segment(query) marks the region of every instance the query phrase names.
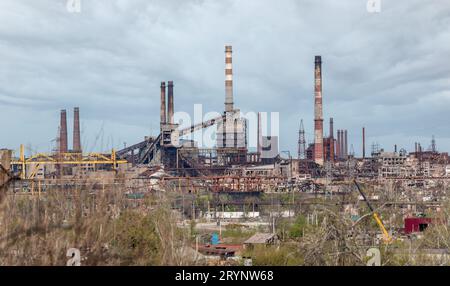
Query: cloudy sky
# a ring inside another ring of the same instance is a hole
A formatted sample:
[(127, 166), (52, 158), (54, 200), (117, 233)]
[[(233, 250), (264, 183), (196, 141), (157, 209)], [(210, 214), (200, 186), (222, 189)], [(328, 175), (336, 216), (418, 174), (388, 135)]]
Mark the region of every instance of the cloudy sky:
[(313, 139), (313, 78), (314, 56), (321, 55), (323, 62), (324, 127), (328, 136), (328, 117), (334, 117), (335, 129), (346, 128), (357, 155), (361, 154), (361, 128), (365, 125), (368, 145), (375, 141), (388, 150), (392, 150), (394, 145), (410, 150), (414, 148), (414, 142), (419, 141), (428, 149), (432, 135), (436, 137), (438, 149), (450, 151), (450, 2), (439, 0), (381, 0), (381, 13), (369, 13), (366, 8), (367, 0), (338, 1), (334, 0), (223, 0), (219, 1), (185, 0), (81, 0), (81, 13), (69, 13), (66, 6), (68, 0), (0, 0), (0, 146), (15, 149), (23, 142), (33, 151), (50, 151), (57, 133), (60, 108), (68, 110), (70, 134), (73, 106), (79, 106), (81, 110), (82, 142), (86, 151), (102, 150), (140, 142), (145, 135), (156, 135), (159, 128), (159, 86), (161, 81), (173, 80), (175, 84), (175, 110), (192, 113), (194, 103), (203, 103), (203, 111), (222, 111), (224, 99), (224, 44), (233, 44), (233, 60), (235, 105), (243, 111), (280, 112), (280, 149), (296, 153), (299, 122), (303, 118), (308, 142)]

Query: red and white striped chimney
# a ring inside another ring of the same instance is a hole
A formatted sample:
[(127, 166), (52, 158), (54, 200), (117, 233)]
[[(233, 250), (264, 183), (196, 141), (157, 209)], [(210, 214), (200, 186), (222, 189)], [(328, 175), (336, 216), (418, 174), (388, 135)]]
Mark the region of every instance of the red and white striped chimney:
[(233, 106), (233, 82), (232, 61), (232, 47), (231, 45), (227, 45), (226, 47), (225, 45), (225, 112), (229, 112), (233, 111), (234, 107)]
[(323, 122), (322, 99), (322, 89), (321, 56), (316, 56), (315, 59), (315, 113), (314, 126), (315, 134), (314, 141), (315, 145), (314, 146), (314, 160), (316, 164), (323, 165), (324, 163), (323, 136)]

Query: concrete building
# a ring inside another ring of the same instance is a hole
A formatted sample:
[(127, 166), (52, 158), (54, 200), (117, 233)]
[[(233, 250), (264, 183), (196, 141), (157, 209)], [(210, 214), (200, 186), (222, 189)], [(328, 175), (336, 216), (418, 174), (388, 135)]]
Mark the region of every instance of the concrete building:
[(381, 164), (379, 172), (379, 176), (386, 178), (387, 177), (399, 177), (405, 174), (405, 163), (408, 157), (404, 156), (399, 156), (399, 154), (394, 152), (381, 152), (380, 157), (379, 155), (379, 160)]

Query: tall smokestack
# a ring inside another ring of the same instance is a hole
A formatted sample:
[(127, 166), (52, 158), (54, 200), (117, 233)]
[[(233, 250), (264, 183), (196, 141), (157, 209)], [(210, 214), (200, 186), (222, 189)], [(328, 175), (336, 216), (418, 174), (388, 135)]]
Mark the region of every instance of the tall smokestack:
[(174, 104), (173, 85), (173, 81), (168, 81), (168, 123), (173, 124), (174, 122), (173, 115), (174, 117)]
[(166, 123), (167, 122), (166, 109), (166, 89), (165, 82), (161, 82), (160, 90), (160, 94), (161, 98), (160, 101), (160, 121), (161, 125)]
[(67, 121), (66, 110), (61, 110), (60, 125), (60, 133), (59, 144), (60, 142), (59, 151), (61, 153), (67, 153), (68, 151), (68, 146), (67, 127)]
[(362, 144), (362, 157), (364, 160), (365, 156), (365, 129), (363, 126), (362, 131), (362, 141), (363, 139)]
[(226, 112), (230, 112), (234, 110), (233, 103), (233, 82), (232, 61), (232, 46), (227, 45), (226, 47), (225, 45), (225, 95), (226, 93), (225, 100), (225, 110)]
[(321, 56), (316, 56), (315, 59), (315, 121), (315, 138), (314, 159), (315, 163), (320, 164), (318, 165), (323, 165), (324, 161), (323, 142), (323, 127), (322, 104), (322, 87)]
[(330, 132), (329, 136), (330, 152), (330, 161), (333, 162), (335, 158), (335, 154), (334, 137), (334, 127), (333, 118), (330, 118)]
[(341, 154), (340, 149), (341, 151), (340, 147), (341, 149), (340, 145), (341, 147), (340, 140), (340, 131), (338, 128), (337, 133), (336, 148), (336, 158), (339, 159), (340, 159)]
[(74, 121), (73, 140), (73, 151), (77, 153), (81, 153), (82, 152), (80, 134), (80, 124), (79, 113), (79, 109), (80, 108), (76, 107), (74, 109)]
[(341, 154), (340, 151), (341, 146), (340, 139), (340, 131), (338, 128), (337, 132), (336, 147), (336, 159), (340, 159)]
[(348, 157), (348, 141), (347, 130), (344, 130), (344, 158), (347, 159)]

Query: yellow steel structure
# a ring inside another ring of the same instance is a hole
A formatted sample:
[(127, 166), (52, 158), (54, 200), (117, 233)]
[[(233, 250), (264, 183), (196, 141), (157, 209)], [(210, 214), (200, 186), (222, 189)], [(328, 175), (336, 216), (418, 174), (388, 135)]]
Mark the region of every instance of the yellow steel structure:
[(40, 165), (112, 165), (113, 169), (117, 169), (119, 164), (124, 164), (129, 163), (125, 160), (117, 160), (116, 152), (113, 148), (110, 156), (105, 154), (97, 153), (89, 153), (84, 155), (81, 153), (60, 153), (49, 155), (51, 154), (39, 153), (34, 155), (28, 158), (25, 158), (24, 149), (24, 145), (20, 145), (20, 152), (19, 161), (12, 161), (11, 164), (14, 165), (20, 165), (22, 169), (21, 172), (21, 178), (26, 180), (26, 173), (27, 165), (35, 165), (35, 168), (32, 173), (30, 177), (33, 179)]
[(29, 174), (28, 179), (34, 179), (39, 169), (40, 165), (40, 163), (38, 163), (34, 165), (34, 169), (32, 170), (30, 176)]
[(379, 217), (378, 213), (374, 211), (373, 216), (380, 229), (382, 230), (384, 242), (386, 243), (390, 243), (392, 242), (392, 238), (386, 229), (384, 225)]
[(383, 234), (383, 239), (386, 244), (387, 244), (391, 243), (393, 239), (392, 238), (386, 229), (383, 223), (378, 214), (374, 209), (367, 198), (362, 190), (356, 180), (353, 181), (357, 188), (357, 189), (361, 195), (372, 213), (372, 215)]
[[(25, 179), (26, 174), (25, 172), (26, 168), (25, 157), (24, 146), (23, 143), (20, 147), (20, 163), (22, 167), (22, 171), (21, 176), (22, 179)], [(14, 164), (14, 162), (11, 163)]]

